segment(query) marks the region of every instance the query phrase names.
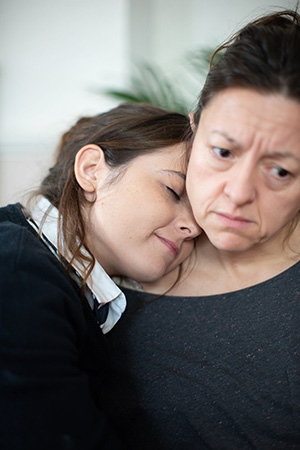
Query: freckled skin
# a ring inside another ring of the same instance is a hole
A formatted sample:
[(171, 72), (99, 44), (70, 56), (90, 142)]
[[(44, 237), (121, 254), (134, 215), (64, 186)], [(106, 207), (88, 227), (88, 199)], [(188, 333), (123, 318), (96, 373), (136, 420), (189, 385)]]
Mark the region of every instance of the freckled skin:
[(193, 250), (193, 239), (201, 232), (193, 217), (185, 189), (185, 165), (183, 156), (185, 149), (182, 143), (134, 159), (128, 166), (123, 174), (111, 184), (106, 182), (111, 179), (113, 169), (106, 167), (107, 177), (99, 177), (97, 192), (97, 199), (86, 212), (88, 228), (87, 230), (89, 246), (93, 249), (94, 254), (109, 275), (121, 275), (130, 277), (138, 281), (151, 281), (157, 279), (173, 266), (177, 266)]

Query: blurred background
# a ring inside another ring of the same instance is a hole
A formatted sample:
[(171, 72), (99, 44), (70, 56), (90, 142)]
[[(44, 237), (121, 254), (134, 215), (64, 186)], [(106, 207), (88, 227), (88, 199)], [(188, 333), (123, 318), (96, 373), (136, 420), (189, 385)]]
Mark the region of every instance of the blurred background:
[(187, 111), (192, 109), (203, 82), (208, 52), (249, 21), (259, 15), (283, 8), (294, 8), (297, 0), (165, 0), (0, 0), (0, 205), (21, 200), (30, 188), (35, 188), (52, 162), (52, 156), (60, 136), (65, 131), (82, 115), (93, 115), (115, 106), (127, 98), (149, 99), (171, 108), (177, 107)]

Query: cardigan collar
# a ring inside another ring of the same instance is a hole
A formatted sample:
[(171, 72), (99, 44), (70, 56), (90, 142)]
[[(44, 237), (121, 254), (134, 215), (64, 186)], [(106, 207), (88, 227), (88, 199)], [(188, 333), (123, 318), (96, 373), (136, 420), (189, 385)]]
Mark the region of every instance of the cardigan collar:
[[(99, 308), (105, 304), (109, 304), (109, 309), (106, 321), (101, 326), (103, 332), (106, 333), (112, 329), (112, 328), (119, 319), (126, 308), (126, 297), (105, 271), (98, 261), (96, 260), (93, 270), (87, 280), (87, 285), (90, 290), (92, 295), (87, 298), (92, 309), (94, 308), (95, 299)], [(35, 207), (31, 213), (31, 217), (34, 222), (28, 221), (40, 233), (42, 238), (51, 251), (59, 258), (57, 250), (58, 232), (58, 211), (44, 196)], [(83, 267), (81, 263), (75, 260), (72, 266), (80, 277)], [(67, 255), (66, 260), (70, 259)]]

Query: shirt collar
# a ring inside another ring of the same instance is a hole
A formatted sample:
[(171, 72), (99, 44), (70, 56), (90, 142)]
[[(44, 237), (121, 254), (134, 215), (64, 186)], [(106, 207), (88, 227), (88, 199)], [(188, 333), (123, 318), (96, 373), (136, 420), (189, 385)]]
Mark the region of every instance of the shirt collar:
[[(126, 299), (123, 293), (105, 271), (98, 261), (96, 260), (93, 270), (87, 280), (87, 285), (100, 306), (109, 302), (109, 310), (107, 318), (104, 324), (101, 326), (104, 333), (110, 331), (111, 329), (119, 319), (124, 311), (126, 306)], [(58, 241), (58, 211), (46, 198), (42, 198), (35, 207), (31, 213), (31, 217), (38, 227), (39, 231), (43, 233), (47, 240), (57, 249)], [(78, 261), (75, 260), (72, 264), (73, 268), (80, 274), (82, 273), (82, 264)], [(91, 307), (94, 307), (90, 299), (88, 299)], [(66, 255), (66, 259), (69, 259)]]

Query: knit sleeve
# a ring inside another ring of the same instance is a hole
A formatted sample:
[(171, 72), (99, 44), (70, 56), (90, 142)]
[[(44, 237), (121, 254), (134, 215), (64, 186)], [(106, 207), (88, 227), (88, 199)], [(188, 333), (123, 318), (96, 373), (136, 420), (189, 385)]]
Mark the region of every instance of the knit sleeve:
[[(39, 240), (28, 230), (12, 224), (1, 224), (0, 229), (0, 415), (0, 447), (12, 450), (26, 449), (35, 450), (59, 450), (119, 449), (120, 447), (103, 414), (96, 404), (92, 394), (88, 375), (79, 364), (80, 349), (84, 346), (87, 328), (78, 291), (71, 281), (66, 275), (59, 262)], [(103, 365), (108, 364), (104, 358)]]

